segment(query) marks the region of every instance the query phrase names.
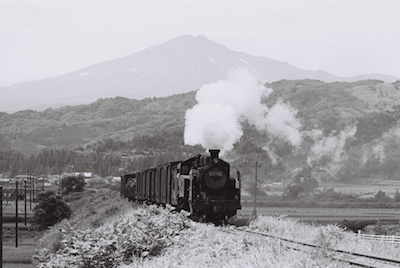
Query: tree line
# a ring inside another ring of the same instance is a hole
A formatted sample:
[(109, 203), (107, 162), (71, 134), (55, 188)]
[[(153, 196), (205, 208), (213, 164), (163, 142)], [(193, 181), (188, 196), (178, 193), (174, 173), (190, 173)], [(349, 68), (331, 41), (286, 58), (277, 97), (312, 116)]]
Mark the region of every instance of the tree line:
[(10, 150), (0, 151), (0, 172), (5, 176), (14, 177), (19, 174), (33, 174), (37, 175), (48, 174), (59, 174), (77, 172), (91, 172), (97, 174), (102, 177), (113, 176), (118, 176), (139, 170), (150, 168), (159, 164), (172, 161), (182, 160), (182, 155), (187, 155), (192, 156), (204, 150), (198, 147), (188, 146), (183, 146), (183, 132), (170, 133), (166, 132), (161, 132), (151, 136), (139, 136), (126, 141), (118, 141), (111, 139), (107, 139), (95, 142), (84, 147), (80, 146), (72, 150), (62, 149), (44, 149), (36, 155), (25, 156), (21, 152), (14, 150)]

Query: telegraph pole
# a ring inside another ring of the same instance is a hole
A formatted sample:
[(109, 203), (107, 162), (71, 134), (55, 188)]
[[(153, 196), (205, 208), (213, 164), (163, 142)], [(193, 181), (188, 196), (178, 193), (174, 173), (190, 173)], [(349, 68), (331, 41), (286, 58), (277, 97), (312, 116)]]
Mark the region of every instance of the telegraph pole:
[(34, 201), (35, 199), (35, 176), (36, 175), (32, 174), (33, 185), (32, 186), (33, 190), (33, 194), (32, 195)]
[(256, 217), (257, 217), (256, 205), (257, 193), (257, 171), (258, 163), (256, 160), (255, 175), (255, 180), (254, 195), (254, 203), (253, 216)]
[(30, 210), (32, 210), (32, 180), (30, 172), (29, 175), (29, 186), (30, 184), (29, 190), (30, 206)]
[(24, 223), (25, 227), (27, 224), (27, 180), (25, 180), (24, 183), (24, 211), (25, 215), (23, 216), (25, 216)]
[(0, 199), (1, 203), (0, 220), (1, 235), (0, 244), (0, 268), (2, 268), (3, 258), (3, 203), (3, 189), (1, 185), (0, 187)]
[(16, 181), (16, 199), (15, 212), (16, 214), (15, 219), (16, 217), (15, 222), (15, 246), (17, 249), (18, 245), (18, 199), (19, 195), (18, 190), (18, 181)]

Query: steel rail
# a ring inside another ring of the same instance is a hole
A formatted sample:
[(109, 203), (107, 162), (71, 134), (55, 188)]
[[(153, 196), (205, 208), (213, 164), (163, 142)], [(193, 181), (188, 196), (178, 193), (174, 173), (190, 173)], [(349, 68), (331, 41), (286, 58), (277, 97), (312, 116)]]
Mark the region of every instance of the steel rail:
[[(236, 228), (234, 230), (245, 232), (257, 235), (260, 235), (279, 240), (296, 244), (313, 248), (324, 249), (333, 252), (350, 255), (358, 257), (366, 258), (374, 260), (388, 263), (398, 265), (400, 265), (400, 260), (396, 260), (392, 259), (369, 255), (352, 252), (343, 250), (328, 248), (324, 248), (320, 246), (310, 243), (297, 241), (290, 239), (277, 236), (255, 231)], [(375, 266), (367, 264), (360, 263), (355, 261), (347, 260), (343, 260), (339, 258), (329, 257), (335, 260), (345, 262), (355, 266), (373, 268), (380, 268), (379, 266)], [(305, 251), (300, 249), (291, 247), (286, 247), (295, 250)]]

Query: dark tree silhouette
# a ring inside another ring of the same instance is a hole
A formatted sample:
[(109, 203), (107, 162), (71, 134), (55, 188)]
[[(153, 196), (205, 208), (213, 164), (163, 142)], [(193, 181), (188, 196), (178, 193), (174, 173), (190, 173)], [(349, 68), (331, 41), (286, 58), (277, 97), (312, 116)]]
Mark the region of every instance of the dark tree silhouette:
[(66, 218), (69, 218), (72, 214), (72, 212), (68, 205), (65, 203), (60, 195), (56, 195), (53, 191), (48, 191), (39, 194), (37, 198), (38, 202), (34, 209), (34, 215), (30, 221), (33, 227), (40, 231), (44, 230)]
[(354, 232), (354, 233), (358, 233), (359, 229), (362, 233), (364, 231), (365, 227), (369, 226), (368, 225), (374, 224), (377, 222), (373, 220), (365, 221), (347, 221), (345, 218), (343, 221), (343, 225), (345, 228), (350, 230)]
[(80, 175), (76, 176), (68, 176), (64, 178), (61, 180), (61, 184), (62, 194), (67, 194), (71, 192), (79, 192), (83, 191), (85, 183), (84, 177)]

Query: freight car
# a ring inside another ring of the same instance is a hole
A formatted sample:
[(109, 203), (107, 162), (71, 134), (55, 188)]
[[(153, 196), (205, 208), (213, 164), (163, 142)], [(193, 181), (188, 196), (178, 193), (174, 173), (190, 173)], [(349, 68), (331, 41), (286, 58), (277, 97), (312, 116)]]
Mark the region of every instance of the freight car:
[(145, 201), (152, 203), (165, 205), (169, 204), (175, 207), (177, 211), (184, 210), (189, 211), (192, 218), (199, 221), (216, 222), (222, 222), (235, 215), (241, 207), (240, 202), (240, 172), (232, 169), (228, 163), (219, 158), (219, 150), (209, 150), (209, 154), (199, 155), (183, 161), (178, 161), (166, 163), (157, 167), (141, 171), (131, 174), (127, 174), (121, 177), (121, 195), (131, 200), (142, 202)]

